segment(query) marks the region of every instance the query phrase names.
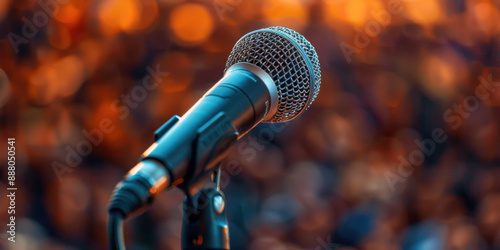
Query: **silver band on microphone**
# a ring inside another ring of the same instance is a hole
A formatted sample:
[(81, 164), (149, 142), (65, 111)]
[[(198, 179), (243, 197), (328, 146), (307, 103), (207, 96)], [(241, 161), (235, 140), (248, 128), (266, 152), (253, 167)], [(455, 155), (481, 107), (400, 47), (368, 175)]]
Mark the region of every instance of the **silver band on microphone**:
[(151, 186), (150, 191), (153, 195), (167, 187), (170, 184), (169, 175), (167, 171), (163, 165), (156, 161), (148, 159), (140, 162), (133, 168), (127, 173), (127, 178), (134, 175), (138, 175), (144, 178), (148, 181)]
[(262, 69), (252, 64), (244, 62), (240, 62), (235, 64), (228, 68), (225, 74), (229, 74), (231, 71), (235, 71), (240, 70), (249, 71), (259, 77), (265, 84), (269, 92), (270, 96), (270, 102), (269, 109), (266, 116), (262, 120), (266, 121), (273, 117), (277, 110), (279, 101), (277, 88), (275, 83), (268, 73), (267, 73)]

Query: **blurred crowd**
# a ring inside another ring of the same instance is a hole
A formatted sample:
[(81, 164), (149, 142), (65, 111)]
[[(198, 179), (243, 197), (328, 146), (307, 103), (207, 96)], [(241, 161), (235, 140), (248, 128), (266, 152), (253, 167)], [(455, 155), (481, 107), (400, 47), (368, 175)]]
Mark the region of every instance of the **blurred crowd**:
[[(2, 169), (0, 179), (0, 249), (107, 249), (107, 202), (114, 186), (135, 163), (142, 152), (152, 143), (154, 131), (174, 114), (183, 115), (221, 76), (231, 48), (241, 36), (255, 29), (278, 25), (294, 29), (305, 36), (314, 46), (319, 56), (323, 77), (319, 96), (307, 112), (286, 124), (261, 124), (241, 141), (222, 164), (224, 170), (229, 162), (240, 167), (241, 171), (228, 171), (223, 190), (226, 195), (232, 249), (384, 249), (500, 249), (500, 196), (499, 139), (500, 71), (500, 2), (493, 0), (199, 0), (28, 0), (24, 1), (4, 0), (0, 2), (0, 144), (5, 145), (8, 137), (16, 137), (17, 194), (16, 199), (16, 243), (7, 242), (6, 170)], [(158, 196), (149, 211), (124, 223), (128, 249), (180, 249), (183, 192), (173, 189)], [(442, 129), (444, 141), (436, 144), (432, 152), (424, 152), (417, 142), (432, 138), (435, 129)], [(86, 133), (100, 128), (104, 120), (111, 128), (89, 145)], [(482, 84), (491, 94), (479, 100), (476, 89)], [(157, 83), (156, 88), (139, 90), (146, 80)], [(6, 167), (6, 146), (1, 146), (0, 161)], [(403, 159), (416, 166), (402, 165)], [(68, 159), (75, 151), (81, 156)], [(164, 73), (151, 74), (156, 69)]]

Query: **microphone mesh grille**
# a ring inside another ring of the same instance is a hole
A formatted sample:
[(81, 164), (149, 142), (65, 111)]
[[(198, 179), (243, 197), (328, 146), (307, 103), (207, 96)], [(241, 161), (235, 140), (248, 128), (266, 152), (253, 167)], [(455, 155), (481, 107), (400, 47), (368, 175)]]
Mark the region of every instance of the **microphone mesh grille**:
[(244, 36), (235, 44), (226, 64), (226, 70), (233, 65), (237, 63), (244, 62), (253, 64), (267, 72), (270, 75), (277, 87), (278, 95), (278, 109), (272, 118), (263, 122), (275, 123), (288, 121), (298, 116), (301, 112), (309, 107), (316, 97), (320, 89), (321, 77), (320, 67), (318, 57), (312, 45), (300, 34), (290, 29), (282, 27), (270, 27), (272, 28), (263, 29), (252, 32)]

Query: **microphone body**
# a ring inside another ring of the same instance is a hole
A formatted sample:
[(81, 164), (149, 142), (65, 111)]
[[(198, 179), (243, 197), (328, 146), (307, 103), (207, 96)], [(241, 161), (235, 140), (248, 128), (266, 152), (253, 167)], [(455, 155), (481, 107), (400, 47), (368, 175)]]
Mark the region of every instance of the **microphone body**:
[(131, 169), (123, 181), (117, 185), (112, 197), (109, 209), (117, 211), (126, 217), (147, 207), (157, 193), (167, 187), (173, 187), (177, 186), (187, 193), (193, 195), (201, 188), (203, 183), (202, 179), (208, 179), (216, 164), (226, 155), (228, 150), (237, 140), (265, 118), (272, 117), (277, 107), (277, 90), (271, 77), (263, 70), (253, 65), (246, 63), (238, 63), (229, 68), (221, 79), (189, 110), (182, 117), (174, 116), (155, 132), (155, 141), (141, 156), (139, 163)]
[(150, 148), (145, 151), (141, 157), (141, 161), (152, 160), (160, 162), (166, 169), (172, 182), (170, 186), (179, 186), (185, 191), (199, 180), (198, 176), (203, 177), (203, 173), (212, 171), (214, 166), (225, 156), (229, 148), (242, 136), (263, 120), (268, 115), (273, 113), (272, 109), (276, 109), (277, 99), (277, 90), (274, 83), (269, 75), (261, 69), (248, 63), (239, 63), (227, 70), (223, 78), (217, 83), (188, 111), (180, 119), (177, 115), (155, 132), (155, 141)]

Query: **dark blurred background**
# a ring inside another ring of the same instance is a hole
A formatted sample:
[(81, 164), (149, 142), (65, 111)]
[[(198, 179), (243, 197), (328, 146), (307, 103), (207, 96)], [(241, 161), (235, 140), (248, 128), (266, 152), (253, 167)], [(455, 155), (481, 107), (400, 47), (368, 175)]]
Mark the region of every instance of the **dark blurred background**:
[[(175, 114), (183, 115), (221, 76), (231, 48), (241, 36), (252, 30), (278, 25), (294, 29), (305, 36), (316, 48), (322, 68), (322, 84), (319, 96), (307, 112), (285, 125), (260, 124), (237, 145), (223, 164), (232, 249), (413, 249), (500, 249), (500, 195), (499, 140), (500, 70), (500, 2), (491, 0), (391, 0), (230, 0), (198, 1), (176, 0), (33, 0), (27, 1), (1, 0), (0, 8), (0, 135), (2, 171), (0, 182), (0, 249), (106, 249), (107, 201), (114, 186), (136, 162), (142, 152), (152, 143), (154, 130)], [(174, 189), (160, 194), (149, 211), (126, 222), (125, 233), (129, 249), (180, 249), (182, 191)], [(17, 158), (16, 243), (7, 242), (6, 154), (7, 137), (15, 137)], [(144, 79), (157, 87), (145, 90)], [(437, 132), (441, 142), (429, 142)], [(414, 140), (427, 142), (422, 149)], [(95, 135), (91, 144), (86, 132)], [(100, 129), (104, 121), (108, 130)], [(149, 74), (156, 69), (163, 73)]]

